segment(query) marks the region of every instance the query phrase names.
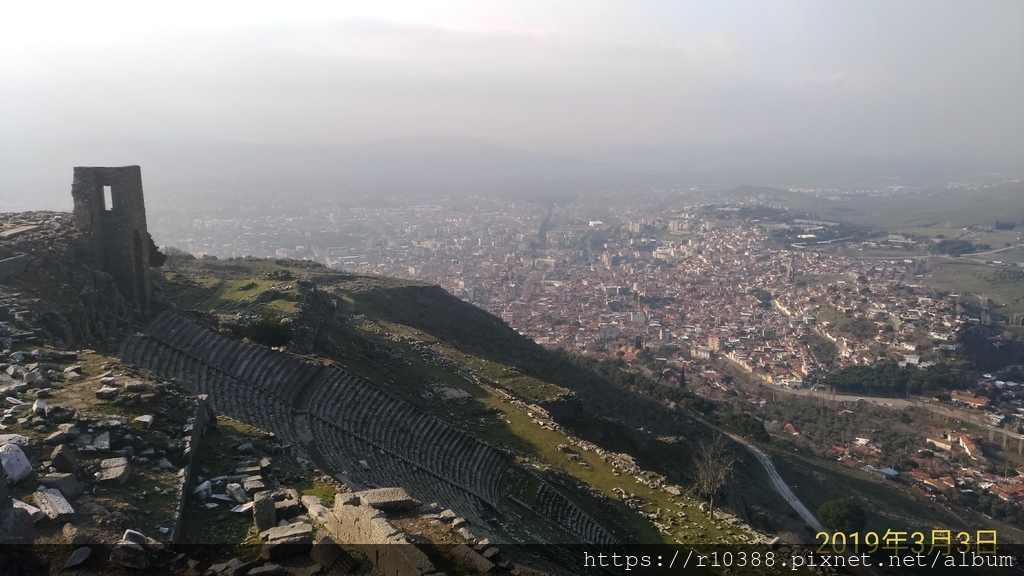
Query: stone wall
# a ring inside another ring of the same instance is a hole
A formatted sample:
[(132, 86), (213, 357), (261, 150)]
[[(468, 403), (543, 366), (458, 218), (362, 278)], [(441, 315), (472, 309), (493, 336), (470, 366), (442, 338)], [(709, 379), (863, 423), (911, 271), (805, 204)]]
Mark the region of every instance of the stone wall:
[(188, 488), (191, 477), (193, 461), (200, 441), (203, 435), (206, 425), (212, 421), (215, 417), (213, 413), (206, 394), (199, 394), (197, 403), (196, 411), (189, 436), (185, 443), (184, 454), (186, 462), (184, 467), (179, 472), (177, 491), (177, 497), (178, 501), (172, 528), (168, 539), (169, 543), (176, 543), (180, 536), (183, 512), (188, 496)]

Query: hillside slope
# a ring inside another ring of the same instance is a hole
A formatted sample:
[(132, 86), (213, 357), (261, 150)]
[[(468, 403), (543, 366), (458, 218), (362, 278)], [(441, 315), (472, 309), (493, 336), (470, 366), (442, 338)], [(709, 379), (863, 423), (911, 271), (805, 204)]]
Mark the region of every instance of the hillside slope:
[[(547, 351), (514, 331), (499, 319), (432, 286), (395, 279), (333, 272), (307, 263), (245, 259), (227, 261), (197, 260), (174, 263), (167, 274), (169, 299), (191, 308), (220, 332), (260, 339), (253, 326), (277, 323), (290, 330), (289, 350), (331, 362), (411, 405), (506, 452), (524, 469), (561, 487), (569, 497), (606, 527), (614, 526), (619, 540), (642, 542), (745, 541), (749, 531), (709, 520), (698, 510), (699, 500), (688, 493), (692, 446), (713, 433), (696, 415), (683, 409), (689, 394), (675, 390), (676, 403), (635, 393), (562, 354)], [(783, 502), (758, 487), (768, 485), (763, 470), (748, 458), (725, 492), (727, 503), (744, 518), (757, 520), (765, 530), (799, 530), (803, 526)]]

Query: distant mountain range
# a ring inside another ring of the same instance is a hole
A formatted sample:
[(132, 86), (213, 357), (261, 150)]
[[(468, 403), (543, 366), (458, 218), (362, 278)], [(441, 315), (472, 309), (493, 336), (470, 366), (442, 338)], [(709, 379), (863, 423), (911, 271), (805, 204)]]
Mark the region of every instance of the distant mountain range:
[[(729, 187), (744, 184), (787, 186), (830, 186), (908, 183), (937, 183), (997, 171), (999, 167), (946, 159), (881, 159), (851, 155), (805, 154), (795, 151), (738, 146), (696, 145), (618, 148), (584, 158), (511, 148), (463, 136), (416, 136), (345, 145), (289, 145), (206, 140), (119, 140), (64, 142), (26, 142), (0, 153), (0, 210), (39, 208), (68, 208), (71, 166), (141, 164), (147, 189), (177, 198), (181, 195), (201, 200), (287, 194), (297, 199), (313, 200), (340, 195), (386, 197), (390, 195), (483, 193), (528, 196), (671, 186)], [(993, 173), (994, 180), (1006, 177)]]

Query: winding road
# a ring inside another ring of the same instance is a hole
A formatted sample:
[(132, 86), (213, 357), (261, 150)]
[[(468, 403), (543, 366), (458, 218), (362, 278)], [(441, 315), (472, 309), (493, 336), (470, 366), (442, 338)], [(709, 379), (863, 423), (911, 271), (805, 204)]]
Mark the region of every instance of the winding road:
[(760, 462), (768, 474), (771, 482), (776, 491), (780, 494), (801, 517), (805, 522), (817, 532), (826, 532), (827, 530), (795, 495), (779, 474), (769, 457), (757, 448), (750, 444), (740, 437), (729, 434), (731, 438), (745, 446)]

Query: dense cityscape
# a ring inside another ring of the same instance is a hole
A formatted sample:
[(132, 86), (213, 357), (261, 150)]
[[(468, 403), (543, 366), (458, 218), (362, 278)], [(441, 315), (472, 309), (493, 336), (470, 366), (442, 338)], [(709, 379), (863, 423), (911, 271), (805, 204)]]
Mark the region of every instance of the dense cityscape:
[[(594, 220), (556, 205), (548, 214), (539, 205), (476, 197), (468, 202), (452, 200), (392, 209), (351, 208), (279, 221), (193, 221), (164, 242), (198, 255), (278, 257), (314, 260), (334, 269), (416, 279), (441, 285), (448, 291), (495, 314), (541, 345), (597, 354), (629, 353), (642, 347), (675, 351), (665, 359), (670, 367), (720, 354), (771, 384), (799, 388), (827, 359), (816, 359), (807, 342), (823, 337), (836, 346), (837, 366), (891, 360), (926, 367), (955, 351), (955, 331), (959, 323), (980, 320), (957, 314), (957, 294), (935, 294), (915, 277), (918, 261), (899, 257), (856, 260), (821, 251), (780, 248), (770, 232), (794, 225), (808, 230), (834, 224), (804, 221), (793, 224), (735, 216), (738, 207), (694, 207), (662, 215), (624, 207), (613, 221)], [(312, 236), (307, 245), (286, 246), (260, 238), (263, 228), (284, 235), (291, 229)], [(317, 236), (349, 239), (349, 247), (318, 244)]]

